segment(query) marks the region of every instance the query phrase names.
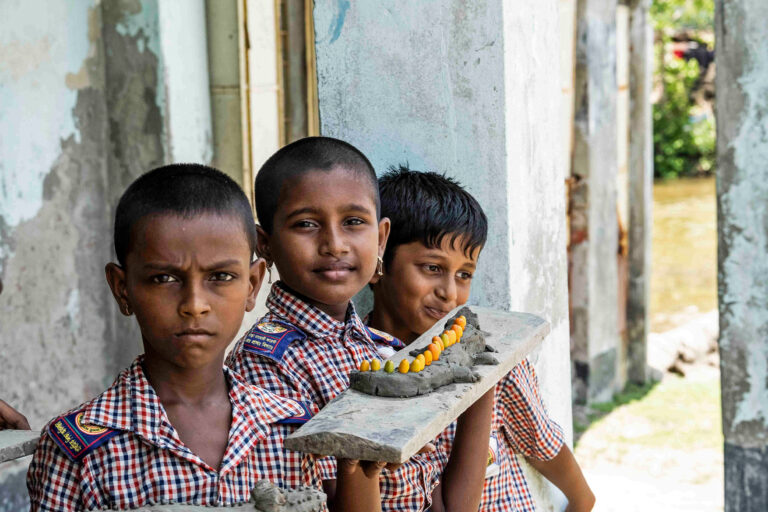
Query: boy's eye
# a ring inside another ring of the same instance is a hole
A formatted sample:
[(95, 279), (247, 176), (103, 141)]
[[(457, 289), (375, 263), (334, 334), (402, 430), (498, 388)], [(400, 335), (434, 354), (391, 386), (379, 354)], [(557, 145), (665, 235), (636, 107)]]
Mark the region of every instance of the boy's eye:
[(301, 220), (296, 222), (293, 226), (299, 228), (310, 228), (317, 227), (317, 223), (313, 221), (307, 220)]
[(235, 279), (234, 275), (228, 272), (216, 272), (211, 275), (211, 280), (214, 281), (231, 281)]
[(152, 276), (151, 281), (159, 284), (162, 283), (176, 282), (178, 281), (174, 276), (167, 274), (157, 274), (159, 275)]
[(463, 280), (467, 280), (472, 279), (473, 275), (471, 272), (465, 271), (461, 271), (457, 274), (459, 278)]
[(365, 224), (365, 221), (362, 219), (357, 217), (353, 217), (346, 220), (345, 222), (347, 225), (351, 225), (355, 226)]
[(441, 269), (439, 265), (433, 264), (425, 264), (424, 267), (425, 270), (431, 273), (439, 273)]

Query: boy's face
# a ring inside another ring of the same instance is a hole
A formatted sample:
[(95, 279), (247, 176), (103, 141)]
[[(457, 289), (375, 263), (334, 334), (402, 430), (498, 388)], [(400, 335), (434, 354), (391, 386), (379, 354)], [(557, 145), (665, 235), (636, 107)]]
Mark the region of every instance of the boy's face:
[(419, 241), (397, 246), (391, 262), (383, 277), (374, 284), (375, 312), (385, 325), (375, 327), (386, 327), (390, 333), (408, 344), (423, 333), (454, 308), (465, 303), (469, 298), (471, 282), (481, 248), (477, 248), (468, 256), (463, 249), (464, 238), (460, 237), (451, 245), (451, 236), (444, 236), (439, 248), (429, 248)]
[(143, 218), (134, 226), (124, 269), (113, 263), (107, 264), (107, 280), (123, 313), (135, 313), (141, 330), (147, 359), (181, 368), (198, 368), (211, 364), (222, 365), (225, 349), (237, 333), (245, 312), (253, 309), (256, 296), (264, 274), (265, 266), (263, 259), (251, 263), (251, 252), (241, 220), (234, 216), (205, 214), (188, 219), (173, 215), (154, 215)]
[(273, 232), (269, 234), (259, 228), (259, 254), (274, 262), (283, 282), (313, 305), (338, 320), (343, 320), (349, 300), (367, 284), (375, 272), (377, 259), (383, 253), (389, 231), (389, 219), (377, 220), (376, 204), (372, 184), (358, 172), (342, 168), (329, 171), (308, 172), (283, 184), (273, 222)]

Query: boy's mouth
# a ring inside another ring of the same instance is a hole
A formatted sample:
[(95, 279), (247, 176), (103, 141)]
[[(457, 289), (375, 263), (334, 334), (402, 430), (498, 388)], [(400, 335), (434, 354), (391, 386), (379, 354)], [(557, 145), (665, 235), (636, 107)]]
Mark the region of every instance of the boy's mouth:
[(203, 341), (209, 338), (215, 334), (212, 333), (204, 329), (186, 329), (175, 334), (175, 337), (182, 340), (191, 342), (196, 341)]
[(313, 270), (313, 272), (325, 279), (331, 281), (340, 281), (346, 279), (356, 268), (345, 262), (335, 262), (324, 265)]
[(445, 311), (427, 306), (425, 306), (424, 309), (428, 316), (429, 316), (435, 319), (435, 320), (439, 320), (444, 317), (447, 313), (447, 311)]

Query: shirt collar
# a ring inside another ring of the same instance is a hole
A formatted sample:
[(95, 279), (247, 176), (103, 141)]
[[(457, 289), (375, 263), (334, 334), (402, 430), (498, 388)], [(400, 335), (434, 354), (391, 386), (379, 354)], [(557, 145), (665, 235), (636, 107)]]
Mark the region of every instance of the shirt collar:
[(267, 302), (267, 307), (270, 312), (279, 317), (283, 318), (309, 335), (315, 338), (321, 338), (330, 336), (343, 338), (345, 332), (364, 341), (372, 342), (363, 322), (357, 313), (352, 301), (349, 302), (344, 322), (339, 322), (327, 314), (298, 297), (285, 286), (281, 281), (277, 281), (272, 286)]
[[(127, 369), (123, 370), (109, 389), (86, 406), (83, 419), (85, 423), (131, 432), (156, 446), (172, 450), (187, 458), (198, 462), (197, 457), (184, 446), (170, 422), (160, 400), (146, 377), (142, 366), (143, 356), (139, 356)], [(222, 367), (229, 386), (229, 396), (233, 409), (229, 436), (230, 442), (237, 440), (237, 449), (228, 448), (221, 466), (221, 472), (234, 465), (248, 452), (248, 448), (268, 435), (271, 425), (279, 420), (303, 414), (303, 408), (295, 401), (282, 398), (261, 388), (247, 384), (239, 375), (226, 367)]]

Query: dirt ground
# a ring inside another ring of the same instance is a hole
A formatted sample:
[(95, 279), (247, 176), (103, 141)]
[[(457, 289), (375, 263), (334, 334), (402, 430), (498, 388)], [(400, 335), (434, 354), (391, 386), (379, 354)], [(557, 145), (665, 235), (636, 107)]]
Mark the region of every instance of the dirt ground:
[(660, 383), (619, 397), (619, 402), (628, 402), (621, 405), (614, 403), (579, 411), (581, 421), (591, 423), (581, 434), (574, 451), (597, 498), (596, 512), (669, 511), (713, 512), (723, 510), (723, 460), (720, 416), (719, 371), (710, 365), (696, 365), (684, 378), (668, 373)]

